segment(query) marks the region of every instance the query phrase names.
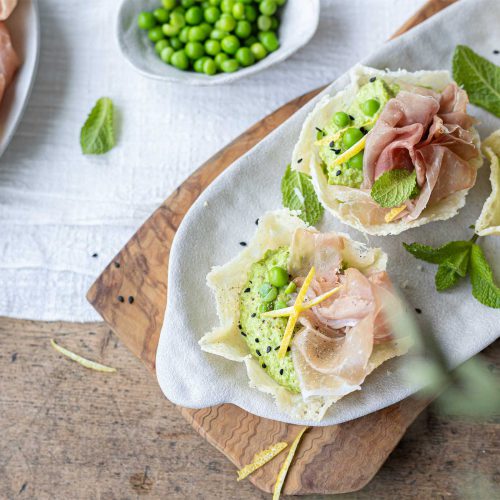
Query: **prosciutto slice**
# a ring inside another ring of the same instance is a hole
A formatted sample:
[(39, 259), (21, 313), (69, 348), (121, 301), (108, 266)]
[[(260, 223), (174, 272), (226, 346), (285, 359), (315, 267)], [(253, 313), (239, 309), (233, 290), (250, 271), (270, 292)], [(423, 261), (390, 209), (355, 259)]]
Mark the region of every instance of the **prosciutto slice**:
[(11, 82), (16, 71), (20, 64), (19, 58), (13, 48), (9, 32), (6, 26), (3, 22), (0, 22), (0, 100), (6, 88)]
[(308, 290), (308, 301), (340, 284), (340, 291), (316, 306), (301, 313), (298, 321), (303, 327), (295, 336), (292, 346), (292, 356), (303, 396), (319, 396), (340, 397), (359, 388), (369, 371), (369, 362), (375, 345), (393, 341), (392, 332), (395, 318), (402, 313), (401, 304), (393, 292), (390, 280), (385, 270), (367, 276), (355, 268), (348, 268), (342, 271), (342, 250), (346, 242), (342, 236), (315, 233), (305, 230), (297, 230), (292, 244), (290, 261), (293, 267), (302, 271), (302, 275), (294, 280), (301, 287), (305, 275), (313, 264), (319, 269)]
[(362, 188), (370, 189), (375, 181), (386, 171), (397, 169), (416, 170), (417, 181), (421, 191), (417, 198), (407, 202), (407, 210), (402, 214), (409, 220), (415, 220), (426, 207), (456, 192), (472, 187), (476, 179), (476, 170), (468, 161), (480, 155), (470, 130), (475, 120), (466, 113), (468, 98), (466, 92), (458, 87), (455, 83), (450, 83), (441, 94), (427, 89), (416, 87), (400, 91), (397, 96), (388, 102), (374, 127), (367, 136), (363, 166), (364, 176)]

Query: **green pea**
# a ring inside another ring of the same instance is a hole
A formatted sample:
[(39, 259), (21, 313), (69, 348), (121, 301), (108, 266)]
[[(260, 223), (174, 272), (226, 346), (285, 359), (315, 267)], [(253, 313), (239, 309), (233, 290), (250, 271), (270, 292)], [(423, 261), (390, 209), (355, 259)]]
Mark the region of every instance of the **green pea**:
[(221, 0), (208, 0), (210, 5), (215, 6), (219, 6), (221, 2)]
[(168, 41), (169, 40), (163, 39), (155, 43), (155, 49), (156, 53), (161, 54), (162, 50), (165, 48), (170, 46), (170, 45)]
[(196, 3), (196, 0), (181, 0), (181, 5), (185, 8), (187, 9), (192, 6)]
[(195, 42), (198, 41), (198, 42), (203, 41), (206, 39), (206, 35), (204, 30), (201, 27), (197, 26), (193, 26), (195, 27), (191, 27), (189, 31), (188, 36), (189, 41)]
[(185, 13), (185, 9), (181, 6), (176, 6), (172, 11), (172, 13), (178, 13), (184, 15)]
[(350, 122), (350, 119), (348, 114), (340, 111), (335, 113), (333, 119), (334, 123), (338, 126), (342, 128), (346, 127)]
[(348, 161), (348, 165), (353, 168), (355, 168), (361, 170), (363, 169), (363, 164), (364, 152), (362, 151), (354, 156)]
[(215, 24), (218, 19), (220, 18), (221, 14), (220, 9), (215, 6), (211, 6), (213, 7), (208, 7), (204, 12), (204, 17), (205, 21), (211, 24)]
[(255, 62), (255, 57), (251, 50), (247, 47), (240, 47), (237, 51), (235, 55), (236, 60), (242, 65), (240, 66), (247, 67), (253, 65)]
[(259, 8), (261, 13), (268, 16), (272, 16), (276, 11), (278, 6), (277, 7), (277, 3), (273, 0), (261, 0)]
[(345, 132), (342, 140), (345, 148), (348, 149), (358, 142), (362, 137), (363, 139), (363, 133), (357, 128), (352, 127), (348, 129)]
[(229, 13), (233, 12), (232, 11), (232, 9), (235, 3), (235, 0), (222, 0), (220, 5), (222, 12)]
[(264, 46), (269, 52), (273, 52), (279, 48), (279, 42), (275, 33), (271, 31), (265, 31), (267, 32), (263, 32), (259, 33), (259, 39)]
[(280, 24), (278, 19), (274, 16), (272, 16), (271, 19), (271, 29), (272, 31), (276, 31), (278, 29), (279, 25)]
[(245, 20), (242, 20), (237, 23), (235, 30), (235, 33), (239, 38), (244, 39), (248, 38), (251, 34), (252, 30), (252, 26), (249, 22)]
[(203, 68), (205, 61), (209, 59), (207, 56), (205, 56), (193, 62), (193, 70), (194, 68), (195, 72), (201, 73), (205, 72), (203, 70)]
[(257, 25), (259, 30), (262, 31), (269, 31), (271, 28), (272, 22), (271, 17), (264, 15), (260, 15), (257, 20)]
[(258, 16), (258, 12), (256, 9), (253, 5), (245, 5), (245, 19), (252, 23), (252, 22), (256, 21), (256, 20)]
[(274, 305), (274, 310), (276, 310), (283, 309), (287, 307), (287, 303), (286, 303), (282, 301), (276, 301)]
[(244, 46), (248, 47), (250, 48), (253, 44), (258, 42), (258, 39), (254, 36), (252, 35), (244, 40)]
[(169, 15), (168, 11), (163, 8), (158, 8), (153, 11), (153, 14), (157, 21), (161, 24), (166, 23), (169, 19)]
[(285, 294), (291, 294), (295, 292), (297, 288), (297, 287), (296, 283), (292, 281), (288, 285), (284, 290)]
[[(260, 291), (259, 292), (264, 303), (272, 302), (277, 298), (278, 294), (278, 290), (277, 288), (266, 283), (262, 286)], [(267, 288), (264, 287), (267, 285)]]
[(236, 36), (232, 35), (227, 35), (221, 42), (221, 47), (223, 51), (231, 55), (233, 55), (236, 53), (240, 46), (240, 42), (238, 38)]
[(201, 4), (202, 8), (205, 9), (209, 8), (210, 6), (210, 2), (209, 4), (208, 0), (204, 0)]
[(175, 26), (170, 24), (163, 24), (162, 26), (162, 30), (165, 36), (172, 37), (177, 36), (179, 33), (181, 28), (179, 26)]
[(175, 51), (172, 47), (168, 46), (170, 47), (166, 47), (161, 51), (160, 56), (160, 57), (166, 64), (170, 63), (172, 55), (173, 55)]
[(212, 75), (216, 74), (217, 70), (217, 68), (216, 64), (214, 60), (210, 58), (207, 58), (204, 63), (203, 66), (203, 72), (208, 75)]
[(205, 43), (205, 50), (207, 54), (214, 56), (218, 54), (221, 50), (221, 46), (218, 40), (207, 40)]
[(182, 70), (187, 70), (189, 67), (189, 60), (184, 50), (179, 50), (175, 52), (174, 52), (171, 57), (170, 59), (170, 63), (175, 67)]
[(250, 48), (256, 60), (258, 61), (266, 57), (268, 53), (266, 49), (260, 42), (255, 42), (257, 43), (252, 44)]
[(259, 312), (262, 313), (266, 312), (272, 309), (272, 304), (270, 303), (261, 303), (259, 307)]
[(228, 35), (228, 33), (222, 30), (218, 29), (213, 29), (210, 34), (210, 38), (216, 40), (220, 41), (221, 40), (226, 36)]
[(170, 39), (170, 44), (174, 50), (178, 50), (182, 49), (184, 45), (180, 40), (178, 37), (173, 37), (171, 38)]
[(363, 113), (369, 116), (374, 116), (380, 107), (380, 103), (377, 100), (373, 99), (367, 99), (369, 100), (363, 102), (360, 106)]
[(165, 36), (162, 30), (162, 27), (158, 26), (157, 26), (148, 30), (148, 37), (152, 42), (156, 42), (164, 38)]
[(182, 28), (178, 36), (179, 40), (183, 43), (186, 44), (189, 40), (189, 33), (190, 27), (186, 26)]
[(239, 68), (239, 64), (237, 60), (231, 58), (226, 60), (221, 63), (221, 70), (226, 73), (231, 73), (237, 71)]
[(192, 7), (191, 7), (186, 11), (185, 18), (186, 23), (190, 25), (197, 25), (201, 23), (203, 19), (203, 10), (198, 6), (194, 6)]
[(149, 30), (155, 27), (157, 22), (155, 16), (150, 12), (142, 12), (138, 15), (137, 22), (140, 29)]
[(199, 42), (188, 42), (185, 47), (185, 51), (187, 56), (191, 59), (195, 60), (198, 59), (203, 56), (205, 52), (203, 44)]
[(279, 266), (275, 266), (269, 270), (268, 275), (268, 279), (271, 284), (279, 288), (284, 286), (289, 283), (289, 279), (287, 271), (283, 268)]
[(230, 32), (234, 30), (236, 26), (236, 21), (233, 16), (224, 13), (216, 23), (216, 28), (220, 29), (227, 32)]
[(162, 4), (165, 9), (167, 10), (171, 10), (175, 8), (177, 4), (177, 0), (162, 0)]
[(185, 17), (182, 13), (178, 12), (172, 12), (170, 15), (170, 24), (173, 26), (177, 26), (179, 29), (185, 26), (186, 22)]
[(221, 52), (215, 56), (214, 60), (218, 69), (220, 70), (223, 62), (229, 59), (229, 56), (223, 52)]
[(209, 24), (205, 22), (204, 22), (199, 25), (199, 26), (204, 32), (206, 37), (210, 37), (209, 36), (212, 30), (212, 26)]

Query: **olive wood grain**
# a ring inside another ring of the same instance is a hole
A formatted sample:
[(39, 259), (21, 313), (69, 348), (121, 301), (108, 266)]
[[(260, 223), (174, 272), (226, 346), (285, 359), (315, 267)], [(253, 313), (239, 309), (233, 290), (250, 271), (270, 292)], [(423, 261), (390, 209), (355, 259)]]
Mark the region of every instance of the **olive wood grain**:
[[(187, 211), (200, 194), (218, 175), (321, 91), (316, 89), (286, 104), (253, 126), (201, 166), (160, 206), (107, 267), (88, 292), (88, 300), (133, 353), (141, 359), (151, 371), (155, 371), (155, 356), (166, 305), (168, 257), (174, 235)], [(305, 435), (297, 453), (293, 468), (289, 472), (284, 489), (285, 494), (338, 493), (359, 490), (371, 480), (413, 421), (429, 402), (410, 398), (390, 407), (356, 420), (335, 426), (311, 428)], [(238, 466), (248, 463), (257, 451), (279, 440), (292, 441), (298, 427), (257, 417), (231, 404), (197, 410), (179, 408), (182, 414), (200, 434)], [(394, 36), (405, 32), (456, 1), (454, 0), (430, 0)], [(250, 481), (264, 491), (270, 491), (284, 457), (275, 460), (251, 476)], [(118, 295), (135, 297), (135, 304), (121, 303), (116, 300)]]

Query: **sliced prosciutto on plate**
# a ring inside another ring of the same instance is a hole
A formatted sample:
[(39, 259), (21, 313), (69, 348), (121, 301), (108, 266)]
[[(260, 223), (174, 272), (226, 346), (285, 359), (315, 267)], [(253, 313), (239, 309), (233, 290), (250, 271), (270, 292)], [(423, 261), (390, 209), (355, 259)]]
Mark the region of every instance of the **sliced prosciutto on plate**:
[(0, 22), (0, 101), (3, 96), (5, 90), (11, 82), (20, 64), (19, 58), (15, 52), (7, 26), (2, 22)]

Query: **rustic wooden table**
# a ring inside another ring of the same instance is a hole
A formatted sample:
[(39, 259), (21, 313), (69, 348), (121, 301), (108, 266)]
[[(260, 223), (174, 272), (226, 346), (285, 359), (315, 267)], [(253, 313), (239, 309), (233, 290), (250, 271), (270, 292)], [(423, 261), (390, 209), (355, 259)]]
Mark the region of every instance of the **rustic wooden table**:
[[(246, 481), (237, 483), (234, 468), (227, 459), (201, 438), (163, 396), (154, 378), (103, 323), (83, 324), (33, 322), (0, 318), (0, 498), (72, 499), (126, 499), (140, 497), (170, 499), (229, 499), (270, 498)], [(372, 482), (360, 492), (341, 496), (348, 499), (465, 498), (497, 499), (500, 489), (500, 422), (498, 418), (479, 423), (440, 414), (432, 405), (416, 421)], [(50, 346), (49, 340), (55, 336), (64, 346), (118, 368), (114, 375), (90, 371), (58, 355)], [(500, 341), (483, 352), (489, 367), (500, 376)]]

